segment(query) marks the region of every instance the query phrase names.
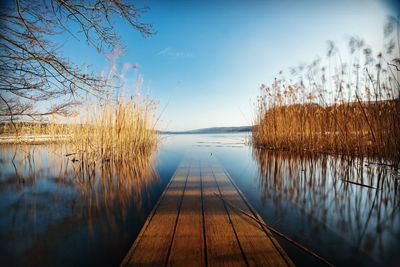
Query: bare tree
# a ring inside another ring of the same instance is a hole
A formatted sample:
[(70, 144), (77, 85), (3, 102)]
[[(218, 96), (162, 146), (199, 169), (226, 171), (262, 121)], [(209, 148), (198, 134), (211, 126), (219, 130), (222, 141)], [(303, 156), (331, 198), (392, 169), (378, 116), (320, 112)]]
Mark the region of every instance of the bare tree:
[[(77, 96), (84, 93), (100, 96), (106, 90), (109, 85), (108, 81), (99, 75), (80, 67), (61, 55), (61, 45), (55, 42), (53, 36), (67, 33), (78, 39), (83, 36), (87, 43), (102, 53), (112, 50), (121, 42), (113, 24), (116, 19), (121, 19), (128, 23), (133, 29), (138, 31), (145, 37), (151, 36), (153, 32), (151, 26), (138, 21), (141, 13), (147, 8), (138, 8), (133, 4), (123, 0), (40, 0), (36, 1), (26, 0), (15, 0), (2, 6), (0, 12), (0, 120), (7, 120), (13, 122), (26, 118), (39, 119), (51, 114), (68, 114), (77, 102)], [(70, 29), (78, 27), (79, 32), (74, 32)]]

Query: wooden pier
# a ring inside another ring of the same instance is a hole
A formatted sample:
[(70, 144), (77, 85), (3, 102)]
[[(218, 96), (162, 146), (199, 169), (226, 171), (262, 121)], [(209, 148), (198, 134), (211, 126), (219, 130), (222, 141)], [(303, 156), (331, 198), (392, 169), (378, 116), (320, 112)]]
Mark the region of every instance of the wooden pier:
[[(170, 182), (146, 222), (130, 250), (120, 266), (273, 266), (293, 266), (292, 262), (265, 226), (260, 222), (261, 218), (251, 206), (223, 168), (212, 155), (204, 157), (192, 157), (184, 159), (179, 166)], [(245, 214), (249, 214), (252, 218)]]

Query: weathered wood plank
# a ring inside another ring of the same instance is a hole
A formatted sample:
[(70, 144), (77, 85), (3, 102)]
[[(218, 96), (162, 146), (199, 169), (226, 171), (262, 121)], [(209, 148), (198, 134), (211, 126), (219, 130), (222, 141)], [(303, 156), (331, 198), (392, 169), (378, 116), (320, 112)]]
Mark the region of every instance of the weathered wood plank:
[(174, 176), (164, 192), (158, 203), (146, 222), (130, 250), (121, 265), (122, 266), (164, 266), (167, 262), (169, 250), (173, 236), (176, 222), (186, 184), (189, 169), (189, 165), (187, 161), (183, 161), (181, 165), (178, 168)]
[(246, 266), (246, 263), (243, 257), (242, 252), (240, 247), (223, 202), (216, 196), (218, 189), (210, 167), (203, 164), (201, 173), (202, 179), (203, 201), (204, 216), (206, 239), (206, 247), (208, 266)]
[(203, 233), (203, 222), (202, 205), (200, 168), (193, 163), (188, 177), (180, 211), (175, 233), (168, 262), (168, 266), (189, 266), (193, 267), (200, 266), (205, 266), (205, 255)]
[(261, 266), (291, 266), (292, 262), (266, 228), (260, 223), (240, 213), (237, 208), (249, 214), (262, 221), (258, 214), (251, 206), (224, 169), (213, 157), (203, 157), (200, 165), (198, 160), (187, 160), (181, 163), (153, 211), (149, 217), (121, 266)]
[[(227, 175), (224, 169), (218, 164), (214, 162), (212, 165), (214, 177), (217, 183), (222, 198), (229, 203), (228, 208), (228, 213), (238, 237), (241, 246), (246, 259), (249, 266), (292, 266), (293, 264), (284, 257), (287, 255), (282, 255), (280, 249), (277, 248), (278, 243), (273, 241), (272, 235), (266, 231), (261, 224), (238, 211), (239, 209), (255, 217), (249, 207), (240, 194), (237, 188), (233, 185), (231, 180)], [(231, 204), (235, 209), (230, 206)]]
[(249, 202), (235, 183), (229, 175), (226, 170), (224, 170), (229, 179), (238, 192), (242, 199), (244, 201), (251, 212), (254, 218), (255, 218), (261, 222), (264, 222), (263, 224), (261, 224), (262, 228), (267, 235), (273, 243), (280, 254), (287, 264), (289, 266), (290, 266), (294, 267), (295, 265), (293, 262), (284, 250), (280, 245), (278, 241), (273, 237), (273, 235), (269, 229), (265, 226), (266, 224), (262, 218), (257, 211), (253, 208)]

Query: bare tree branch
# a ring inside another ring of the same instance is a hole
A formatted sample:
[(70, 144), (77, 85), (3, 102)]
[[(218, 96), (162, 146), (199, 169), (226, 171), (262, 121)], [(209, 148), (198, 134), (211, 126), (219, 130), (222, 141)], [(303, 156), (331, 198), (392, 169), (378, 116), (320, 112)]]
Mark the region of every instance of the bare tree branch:
[[(24, 0), (15, 0), (7, 6), (0, 6), (0, 91), (1, 95), (0, 114), (0, 120), (14, 121), (26, 118), (38, 118), (53, 114), (68, 114), (71, 107), (76, 106), (78, 97), (84, 93), (100, 97), (112, 86), (111, 82), (97, 74), (88, 72), (61, 55), (61, 47), (49, 37), (62, 34), (68, 34), (79, 40), (79, 35), (70, 30), (73, 25), (77, 26), (87, 43), (102, 53), (107, 53), (120, 45), (120, 39), (113, 24), (114, 19), (121, 18), (135, 30), (140, 32), (145, 38), (154, 34), (151, 25), (145, 24), (139, 21), (139, 17), (146, 9), (138, 8), (128, 1), (118, 0), (73, 0), (69, 1), (63, 0), (34, 1)], [(60, 103), (49, 107), (52, 102)]]

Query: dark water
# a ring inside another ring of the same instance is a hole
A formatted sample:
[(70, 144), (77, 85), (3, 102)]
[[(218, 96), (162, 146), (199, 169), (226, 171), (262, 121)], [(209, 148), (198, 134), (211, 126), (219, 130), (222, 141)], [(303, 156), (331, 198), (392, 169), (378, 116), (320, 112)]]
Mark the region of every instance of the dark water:
[[(242, 191), (268, 224), (339, 266), (400, 266), (400, 200), (399, 173), (387, 167), (360, 160), (349, 160), (326, 156), (303, 156), (259, 150), (254, 150), (246, 144), (247, 134), (215, 134), (211, 135), (185, 135), (163, 136), (161, 145), (154, 157), (130, 164), (97, 166), (94, 173), (83, 175), (76, 171), (80, 163), (67, 160), (68, 146), (22, 146), (23, 151), (16, 152), (14, 146), (0, 146), (0, 257), (5, 266), (118, 266), (132, 244), (140, 229), (185, 153), (208, 152), (200, 154), (213, 154), (224, 166)], [(300, 251), (288, 242), (277, 238), (295, 263), (302, 266), (319, 265), (318, 261)], [(364, 187), (347, 181), (368, 185), (375, 188)]]

